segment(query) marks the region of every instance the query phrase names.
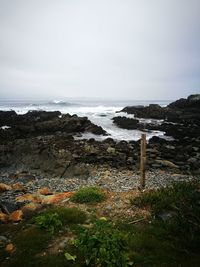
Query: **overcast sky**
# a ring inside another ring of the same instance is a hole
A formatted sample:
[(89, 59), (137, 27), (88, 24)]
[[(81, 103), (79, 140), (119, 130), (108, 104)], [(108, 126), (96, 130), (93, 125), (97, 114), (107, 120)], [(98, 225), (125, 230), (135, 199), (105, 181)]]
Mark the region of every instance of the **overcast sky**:
[(123, 99), (174, 99), (200, 92), (200, 0), (0, 0), (0, 97), (38, 98), (93, 97)]

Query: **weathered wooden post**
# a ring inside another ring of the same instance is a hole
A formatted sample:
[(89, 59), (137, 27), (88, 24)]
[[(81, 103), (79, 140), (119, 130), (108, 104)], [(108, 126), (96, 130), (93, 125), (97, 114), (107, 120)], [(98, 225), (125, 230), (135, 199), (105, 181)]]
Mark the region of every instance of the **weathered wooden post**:
[(140, 189), (144, 189), (145, 187), (145, 179), (146, 163), (146, 134), (142, 134), (141, 136), (140, 151)]

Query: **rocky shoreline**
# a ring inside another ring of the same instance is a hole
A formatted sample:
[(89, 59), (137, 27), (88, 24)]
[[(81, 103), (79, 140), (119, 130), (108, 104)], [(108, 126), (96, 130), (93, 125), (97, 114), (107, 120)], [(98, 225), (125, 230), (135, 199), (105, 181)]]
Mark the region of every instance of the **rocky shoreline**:
[[(9, 173), (14, 173), (18, 171), (23, 171), (32, 172), (50, 178), (56, 176), (70, 177), (74, 176), (83, 176), (88, 172), (86, 164), (105, 165), (112, 168), (125, 169), (137, 171), (139, 166), (140, 141), (122, 141), (118, 142), (109, 137), (103, 141), (97, 141), (93, 139), (78, 140), (74, 138), (77, 134), (90, 131), (90, 132), (101, 135), (106, 135), (106, 132), (100, 127), (92, 123), (85, 117), (72, 116), (68, 114), (62, 115), (59, 111), (54, 112), (36, 111), (27, 113), (23, 115), (17, 115), (14, 111), (6, 112), (0, 111), (0, 164), (1, 172), (6, 171)], [(147, 118), (162, 118), (162, 121), (153, 120), (149, 123), (145, 123), (143, 119), (138, 118), (114, 117), (113, 121), (120, 127), (128, 129), (138, 129), (143, 131), (160, 130), (164, 131), (166, 136), (170, 136), (171, 140), (168, 140), (154, 136), (149, 141), (147, 145), (147, 169), (152, 170), (161, 169), (166, 170), (170, 169), (178, 173), (200, 175), (200, 122), (199, 118), (200, 110), (200, 99), (196, 96), (190, 97), (186, 100), (180, 100), (175, 102), (164, 108), (155, 105), (151, 105), (147, 107), (127, 107), (122, 110), (130, 113), (135, 112), (140, 117)], [(173, 117), (166, 117), (167, 114), (174, 114)], [(135, 111), (139, 110), (139, 114)]]
[[(198, 174), (200, 174), (200, 167), (199, 163), (200, 157), (200, 95), (192, 95), (185, 99), (180, 99), (170, 104), (166, 107), (161, 107), (157, 104), (153, 104), (148, 106), (138, 106), (126, 107), (120, 112), (125, 112), (128, 114), (134, 114), (134, 118), (129, 118), (117, 116), (113, 118), (113, 121), (118, 127), (126, 129), (138, 129), (147, 132), (152, 130), (156, 130), (165, 132), (165, 136), (172, 138), (170, 141), (162, 140), (157, 137), (154, 137), (149, 140), (148, 149), (150, 153), (149, 158), (149, 163), (151, 167), (160, 167), (161, 160), (165, 159), (175, 164), (177, 168), (183, 172)], [(146, 119), (152, 119), (148, 123), (143, 120)]]
[[(16, 202), (16, 198), (28, 194), (36, 194), (41, 188), (45, 188), (51, 194), (75, 190), (82, 186), (92, 185), (99, 186), (109, 191), (122, 192), (139, 188), (139, 173), (140, 141), (122, 141), (118, 142), (108, 137), (102, 142), (91, 139), (77, 140), (74, 136), (81, 133), (90, 132), (100, 135), (106, 135), (105, 130), (91, 122), (85, 117), (72, 116), (68, 114), (63, 115), (58, 111), (54, 112), (36, 111), (29, 112), (20, 116), (13, 111), (0, 111), (0, 177), (1, 205), (8, 210), (14, 210), (24, 203), (20, 204)], [(135, 118), (116, 117), (112, 120), (120, 127), (128, 129), (139, 129), (144, 131), (157, 130), (163, 130), (168, 135), (174, 138), (170, 141), (154, 136), (147, 143), (147, 178), (146, 189), (150, 189), (165, 186), (175, 181), (199, 179), (200, 173), (200, 119), (200, 95), (194, 95), (185, 100), (179, 100), (164, 108), (154, 105), (146, 107), (127, 107), (122, 110), (130, 114), (134, 113)], [(144, 123), (144, 118), (155, 119), (148, 123)]]
[[(94, 133), (100, 135), (107, 135), (106, 131), (99, 126), (93, 124), (85, 117), (79, 117), (76, 115), (62, 114), (58, 111), (53, 112), (37, 111), (32, 111), (20, 116), (13, 111), (0, 111), (0, 168), (2, 172), (7, 170), (10, 173), (18, 171), (29, 171), (49, 177), (56, 176), (62, 176), (67, 177), (70, 175), (81, 176), (88, 172), (86, 165), (88, 164), (105, 165), (109, 167), (121, 169), (122, 168), (137, 171), (139, 166), (140, 141), (122, 141), (118, 142), (109, 137), (102, 141), (96, 141), (94, 138), (81, 140), (74, 138), (77, 134), (88, 132)], [(198, 175), (200, 172), (199, 160), (200, 162), (200, 95), (189, 96), (186, 100), (181, 99), (172, 103), (164, 108), (157, 105), (150, 105), (146, 107), (126, 107), (122, 110), (130, 114), (135, 113), (135, 119), (123, 117), (114, 117), (113, 121), (120, 127), (128, 129), (138, 129), (143, 131), (160, 130), (164, 131), (166, 136), (170, 136), (171, 140), (168, 140), (154, 136), (149, 141), (147, 145), (147, 170), (161, 169), (165, 170), (169, 169), (181, 173)], [(150, 123), (144, 122), (143, 118), (163, 119), (162, 121), (152, 120)]]

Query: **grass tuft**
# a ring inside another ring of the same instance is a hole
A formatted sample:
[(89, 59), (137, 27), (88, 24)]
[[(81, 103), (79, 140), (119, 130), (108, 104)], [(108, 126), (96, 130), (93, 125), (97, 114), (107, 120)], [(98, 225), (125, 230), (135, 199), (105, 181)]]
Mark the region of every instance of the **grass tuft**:
[(78, 203), (87, 203), (91, 204), (101, 202), (106, 199), (106, 197), (105, 193), (101, 192), (103, 191), (97, 187), (85, 187), (80, 189), (71, 197), (71, 201)]

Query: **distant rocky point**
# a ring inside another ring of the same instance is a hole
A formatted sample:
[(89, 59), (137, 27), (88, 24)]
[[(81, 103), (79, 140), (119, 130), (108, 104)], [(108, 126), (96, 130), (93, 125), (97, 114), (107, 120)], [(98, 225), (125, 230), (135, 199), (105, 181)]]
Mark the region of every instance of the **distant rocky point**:
[(196, 95), (191, 95), (186, 99), (182, 98), (169, 104), (167, 107), (161, 107), (160, 105), (156, 104), (151, 104), (148, 106), (128, 106), (121, 110), (120, 112), (125, 112), (129, 114), (133, 114), (138, 118), (145, 118), (162, 119), (173, 122), (181, 121), (185, 119), (187, 120), (191, 119), (193, 120), (197, 118), (199, 121), (200, 117), (200, 112), (199, 114), (200, 106), (200, 94), (194, 94)]
[[(196, 137), (200, 136), (200, 93), (195, 95), (191, 95), (186, 99), (182, 98), (176, 101), (171, 103), (166, 107), (162, 107), (157, 104), (151, 104), (148, 106), (129, 106), (124, 108), (119, 112), (125, 112), (128, 114), (134, 114), (134, 118), (129, 118), (117, 116), (112, 119), (114, 123), (121, 128), (128, 129), (151, 130), (157, 130), (165, 132), (165, 135), (180, 139), (186, 136), (191, 137)], [(140, 122), (138, 119), (142, 119), (140, 118), (163, 120), (163, 121), (157, 124)]]

